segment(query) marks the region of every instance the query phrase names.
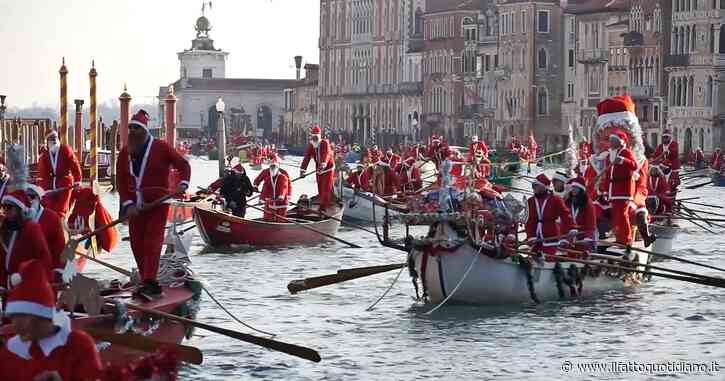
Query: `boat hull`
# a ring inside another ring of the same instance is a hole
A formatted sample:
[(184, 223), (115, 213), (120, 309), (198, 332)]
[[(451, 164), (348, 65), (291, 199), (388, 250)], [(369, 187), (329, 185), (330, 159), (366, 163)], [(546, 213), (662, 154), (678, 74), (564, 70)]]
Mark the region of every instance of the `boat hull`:
[[(292, 223), (279, 223), (241, 218), (206, 207), (196, 207), (194, 214), (197, 227), (205, 243), (210, 246), (219, 246), (242, 245), (268, 247), (317, 243), (328, 238), (320, 234)], [(340, 222), (329, 218), (318, 221), (299, 220), (295, 219), (299, 224), (326, 234), (334, 236), (339, 228)], [(343, 208), (339, 208), (332, 216), (338, 219), (342, 217)], [(294, 218), (291, 213), (287, 218)]]
[[(384, 222), (385, 208), (379, 204), (386, 203), (386, 201), (372, 194), (366, 192), (362, 195), (357, 194), (352, 188), (343, 187), (343, 192), (342, 199), (345, 205), (344, 216), (345, 219), (350, 219), (371, 224), (374, 223), (380, 223)], [(393, 217), (398, 215), (398, 213), (389, 209), (389, 216)], [(380, 202), (377, 206), (372, 200), (374, 196)], [(335, 188), (336, 197), (340, 198), (339, 193), (339, 188)], [(373, 206), (375, 209), (373, 212)]]
[[(512, 258), (502, 259), (494, 259), (480, 253), (470, 245), (465, 244), (452, 251), (439, 251), (432, 255), (425, 256), (422, 251), (412, 250), (411, 255), (417, 272), (424, 281), (430, 302), (437, 304), (449, 297), (448, 302), (481, 305), (506, 305), (531, 303), (532, 299), (525, 272), (519, 264), (513, 262)], [(557, 300), (561, 299), (557, 285), (553, 262), (534, 262), (531, 271), (535, 294), (540, 302)], [(619, 277), (610, 276), (604, 270), (596, 277), (588, 275), (583, 277), (581, 293), (576, 297), (588, 297), (612, 290), (618, 290), (627, 287), (628, 283)], [(643, 270), (648, 259), (646, 254), (640, 253), (638, 260), (641, 265), (638, 269)], [(581, 272), (584, 265), (562, 262), (562, 269), (565, 273), (569, 266), (576, 266)], [(565, 298), (571, 297), (569, 287), (562, 283)], [(424, 277), (422, 268), (424, 258), (427, 262)]]

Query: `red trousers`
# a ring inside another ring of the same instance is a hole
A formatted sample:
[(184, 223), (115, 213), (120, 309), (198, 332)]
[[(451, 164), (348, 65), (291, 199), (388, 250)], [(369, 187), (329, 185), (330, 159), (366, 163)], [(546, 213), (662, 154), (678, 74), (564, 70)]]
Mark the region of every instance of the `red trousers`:
[(318, 190), (318, 196), (321, 210), (326, 209), (331, 205), (332, 201), (334, 181), (334, 171), (330, 171), (325, 173), (316, 175), (316, 178)]
[(286, 216), (287, 210), (287, 201), (271, 200), (266, 200), (265, 205), (263, 219), (270, 222), (287, 222), (287, 220), (281, 217)]
[(610, 211), (611, 215), (611, 225), (616, 237), (616, 241), (622, 244), (629, 245), (632, 240), (632, 230), (630, 220), (630, 200), (611, 200), (610, 203), (611, 207)]
[(70, 207), (70, 202), (72, 194), (73, 189), (66, 189), (68, 190), (59, 191), (51, 193), (44, 197), (43, 204), (46, 207), (58, 213), (59, 216), (63, 219), (66, 215)]
[(169, 204), (164, 204), (151, 210), (146, 211), (134, 217), (129, 220), (129, 231), (131, 248), (140, 274), (143, 281), (155, 281), (157, 277), (159, 266), (159, 261), (164, 238), (165, 230), (169, 207)]

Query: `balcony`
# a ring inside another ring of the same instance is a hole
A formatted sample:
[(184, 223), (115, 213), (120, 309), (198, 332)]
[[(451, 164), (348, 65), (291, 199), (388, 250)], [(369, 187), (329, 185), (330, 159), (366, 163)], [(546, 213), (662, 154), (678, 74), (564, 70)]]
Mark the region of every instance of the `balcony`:
[(577, 61), (581, 63), (588, 64), (607, 63), (609, 60), (609, 49), (589, 49), (587, 50), (581, 50), (577, 52)]
[(668, 67), (683, 66), (689, 66), (690, 62), (690, 55), (686, 55), (682, 54), (683, 55), (670, 55), (666, 56), (664, 62), (664, 66)]
[(411, 95), (422, 95), (423, 89), (423, 82), (401, 82), (399, 85), (399, 89), (401, 93)]

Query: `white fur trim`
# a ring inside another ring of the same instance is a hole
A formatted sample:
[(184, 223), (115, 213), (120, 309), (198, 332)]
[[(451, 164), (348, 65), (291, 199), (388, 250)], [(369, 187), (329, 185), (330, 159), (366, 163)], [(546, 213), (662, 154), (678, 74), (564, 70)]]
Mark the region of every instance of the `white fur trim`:
[(190, 185), (189, 181), (183, 180), (179, 182), (180, 185), (184, 185), (188, 188)]
[(556, 173), (552, 176), (552, 180), (558, 180), (566, 183), (568, 180), (569, 179), (565, 176), (561, 174), (557, 173)]
[(136, 125), (140, 126), (145, 129), (148, 129), (146, 125), (136, 120), (133, 120), (133, 119), (128, 123), (129, 127), (131, 125)]
[(585, 191), (587, 190), (586, 187), (578, 182), (573, 182), (569, 184), (570, 186), (579, 188)]
[(21, 314), (25, 314), (51, 319), (53, 318), (54, 311), (53, 307), (46, 306), (38, 303), (26, 301), (10, 301), (7, 305), (5, 313), (6, 315)]
[(6, 195), (2, 197), (2, 202), (3, 204), (10, 203), (8, 204), (13, 204), (18, 207), (24, 212), (27, 212), (28, 208), (22, 201), (11, 195)]
[(122, 203), (122, 207), (124, 208), (130, 205), (136, 203), (132, 200), (128, 200)]
[(29, 192), (27, 191), (32, 191), (36, 194), (41, 197), (45, 194), (45, 190), (41, 187), (37, 185), (33, 184), (26, 184), (25, 189), (27, 194)]

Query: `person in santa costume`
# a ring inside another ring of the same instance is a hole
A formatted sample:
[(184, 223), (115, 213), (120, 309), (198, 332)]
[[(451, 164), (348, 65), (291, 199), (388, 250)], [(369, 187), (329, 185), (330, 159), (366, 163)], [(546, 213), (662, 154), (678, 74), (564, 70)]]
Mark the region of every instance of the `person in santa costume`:
[(380, 160), (388, 164), (390, 168), (397, 168), (401, 161), (401, 157), (397, 154), (394, 153), (392, 149), (388, 149), (384, 158)]
[(400, 190), (405, 194), (413, 194), (422, 189), (422, 180), (420, 170), (416, 164), (415, 157), (410, 156), (400, 164), (395, 172), (397, 174), (400, 186)]
[(710, 167), (713, 169), (718, 170), (720, 166), (720, 163), (722, 159), (722, 155), (721, 150), (720, 148), (717, 148), (714, 152), (711, 158)]
[(584, 178), (580, 177), (575, 177), (568, 180), (567, 185), (570, 190), (566, 201), (566, 205), (569, 209), (577, 230), (580, 232), (579, 236), (580, 240), (574, 246), (575, 250), (588, 252), (592, 250), (597, 238), (597, 224), (595, 208), (591, 199), (587, 194), (586, 182)]
[(490, 182), (487, 180), (491, 173), (491, 162), (487, 157), (483, 150), (479, 150), (474, 153), (473, 159), (470, 165), (469, 181), (474, 190), (480, 190), (486, 188), (490, 188)]
[(333, 151), (329, 141), (322, 138), (320, 126), (315, 125), (311, 130), (310, 142), (307, 147), (303, 160), (300, 167), (300, 177), (304, 176), (310, 160), (314, 160), (319, 202), (320, 204), (320, 211), (323, 211), (331, 206), (333, 195), (333, 186), (335, 165)]
[(528, 216), (525, 226), (526, 233), (529, 240), (535, 240), (534, 251), (551, 255), (555, 254), (560, 243), (560, 235), (564, 232), (568, 232), (569, 238), (572, 239), (576, 238), (578, 232), (575, 228), (575, 224), (572, 218), (571, 213), (561, 198), (552, 194), (550, 188), (552, 183), (544, 173), (537, 176), (532, 184), (534, 195), (528, 199)]
[(555, 195), (563, 199), (565, 199), (567, 195), (567, 189), (566, 185), (569, 180), (569, 176), (564, 172), (556, 171), (552, 177), (552, 181), (553, 191)]
[(610, 147), (603, 179), (600, 184), (600, 191), (604, 193), (606, 199), (610, 205), (611, 223), (618, 243), (629, 245), (632, 241), (632, 229), (630, 219), (630, 209), (635, 193), (635, 182), (633, 177), (638, 169), (637, 163), (631, 150), (627, 148), (628, 138), (625, 133), (619, 131), (609, 136)]
[(10, 183), (10, 176), (7, 170), (7, 167), (2, 163), (0, 163), (0, 200), (7, 192), (8, 194), (9, 190), (8, 186)]
[(277, 157), (274, 157), (270, 163), (268, 168), (264, 169), (255, 179), (253, 183), (254, 187), (258, 188), (259, 184), (262, 183), (262, 188), (260, 197), (265, 203), (263, 220), (273, 222), (287, 222), (285, 218), (288, 206), (288, 200), (292, 193), (291, 182), (286, 172), (280, 170)]
[(29, 202), (27, 206), (29, 211), (29, 218), (40, 226), (47, 243), (53, 267), (56, 272), (55, 278), (59, 277), (65, 265), (61, 258), (62, 253), (66, 243), (65, 234), (62, 220), (56, 212), (48, 208), (44, 208), (41, 202), (44, 193), (43, 189), (36, 185), (28, 184), (25, 189)]
[(669, 184), (660, 166), (656, 165), (652, 165), (649, 169), (648, 188), (648, 195), (646, 201), (647, 208), (650, 213), (654, 215), (662, 215), (670, 213), (674, 199), (670, 194), (670, 189)]
[(11, 274), (18, 272), (21, 263), (36, 258), (42, 262), (48, 278), (52, 278), (54, 269), (46, 238), (40, 225), (32, 220), (29, 206), (31, 203), (24, 190), (16, 190), (2, 197), (2, 209), (4, 216), (0, 229), (0, 286), (7, 289), (10, 285), (8, 281)]
[(481, 151), (484, 157), (488, 157), (488, 147), (484, 140), (479, 140), (478, 136), (475, 135), (471, 137), (471, 142), (468, 147), (467, 158), (469, 162), (473, 161), (475, 154), (479, 151)]
[(102, 369), (101, 360), (94, 339), (83, 331), (71, 328), (70, 319), (62, 312), (56, 310), (56, 295), (43, 270), (45, 265), (37, 259), (23, 262), (17, 273), (12, 274), (13, 289), (9, 292), (5, 313), (11, 320), (15, 335), (8, 340), (0, 351), (0, 379), (18, 381), (92, 381), (98, 378)]
[[(151, 210), (142, 210), (145, 204), (152, 203), (170, 193), (183, 194), (188, 188), (191, 170), (188, 161), (163, 140), (153, 138), (148, 131), (149, 114), (145, 111), (140, 109), (130, 120), (129, 127), (128, 145), (122, 148), (119, 154), (116, 168), (118, 190), (120, 198), (122, 215), (129, 215), (129, 232), (131, 247), (143, 284), (141, 288), (136, 291), (140, 294), (150, 296), (160, 295), (162, 291), (157, 281), (157, 276), (169, 205), (164, 204)], [(177, 171), (180, 181), (172, 191), (169, 182), (169, 175), (172, 168)]]
[(38, 178), (39, 184), (45, 191), (54, 191), (46, 196), (46, 203), (47, 207), (55, 211), (63, 218), (66, 214), (70, 206), (70, 201), (72, 190), (78, 188), (82, 180), (81, 166), (70, 145), (64, 144), (60, 144), (57, 132), (52, 130), (46, 137), (47, 147), (47, 151), (43, 152), (38, 160)]
[(678, 142), (673, 139), (671, 128), (666, 128), (663, 133), (662, 138), (662, 142), (655, 148), (654, 158), (650, 161), (654, 164), (660, 164), (664, 173), (668, 178), (672, 191), (676, 192), (677, 188), (680, 184), (679, 171), (680, 171), (681, 163), (679, 157), (679, 149)]
[(357, 165), (355, 169), (351, 171), (346, 179), (347, 183), (351, 188), (368, 192), (370, 187), (369, 185), (370, 175), (365, 176), (368, 167), (363, 163)]
[(372, 182), (372, 192), (380, 196), (390, 196), (394, 194), (398, 191), (400, 184), (398, 177), (393, 169), (385, 161), (379, 161), (376, 165), (373, 171)]
[(368, 153), (367, 155), (371, 163), (376, 163), (381, 160), (383, 156), (382, 152), (377, 145), (373, 145), (369, 150), (368, 148)]

